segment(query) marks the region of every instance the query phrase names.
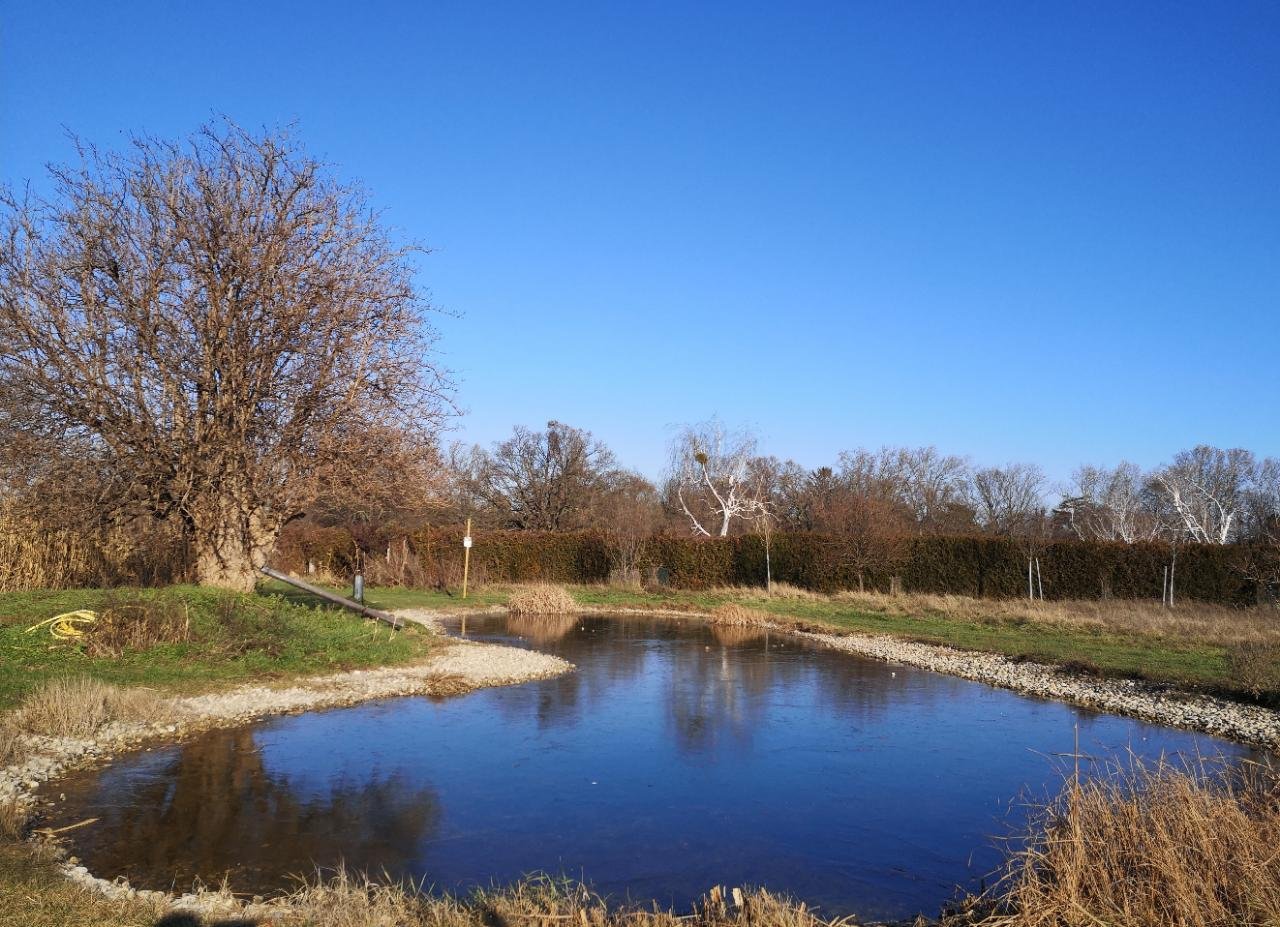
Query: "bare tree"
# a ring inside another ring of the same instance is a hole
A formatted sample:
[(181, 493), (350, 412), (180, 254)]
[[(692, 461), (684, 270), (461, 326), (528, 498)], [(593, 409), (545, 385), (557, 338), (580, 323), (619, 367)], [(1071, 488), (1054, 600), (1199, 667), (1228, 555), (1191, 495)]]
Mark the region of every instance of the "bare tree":
[(969, 496), (970, 468), (965, 458), (942, 454), (934, 447), (908, 448), (884, 447), (875, 452), (863, 449), (842, 453), (839, 457), (841, 478), (854, 493), (899, 506), (909, 515), (918, 531), (953, 530), (972, 518)]
[(82, 448), (110, 489), (100, 501), (104, 515), (119, 519), (143, 513), (183, 523), (194, 549), (200, 582), (248, 590), (282, 526), (313, 498), (321, 474), (361, 454), (361, 443), (374, 425), (394, 426), (409, 439), (430, 443), (449, 407), (446, 377), (433, 361), (434, 332), (426, 323), (427, 304), (413, 283), (415, 248), (394, 245), (359, 189), (337, 181), (285, 133), (252, 134), (226, 123), (207, 126), (185, 141), (137, 138), (125, 154), (104, 154), (82, 145), (79, 165), (52, 168), (52, 197), (4, 193), (0, 207), (0, 320), (7, 342), (0, 358), (0, 388), (39, 415), (22, 428), (32, 438)]
[[(1038, 589), (1043, 599), (1042, 582), (1039, 578), (1038, 556), (1049, 536), (1049, 525), (1043, 500), (1046, 484), (1043, 472), (1035, 464), (1013, 463), (1002, 467), (985, 468), (974, 474), (974, 488), (979, 520), (986, 530), (1014, 541), (1027, 559), (1029, 598), (1035, 598)], [(1033, 582), (1033, 566), (1037, 568)]]
[(1135, 463), (1122, 462), (1112, 469), (1087, 465), (1079, 467), (1073, 475), (1073, 483), (1056, 510), (1066, 519), (1073, 533), (1081, 540), (1103, 540), (1130, 543), (1155, 539), (1160, 531), (1160, 524), (1146, 491), (1149, 480)]
[(1255, 477), (1256, 463), (1252, 452), (1239, 448), (1227, 450), (1201, 445), (1176, 455), (1173, 463), (1155, 472), (1154, 481), (1189, 541), (1207, 544), (1226, 544), (1237, 536), (1247, 491)]
[(511, 438), (494, 445), (491, 451), (474, 448), (464, 476), (468, 494), (499, 526), (524, 530), (573, 530), (587, 527), (595, 516), (595, 510), (607, 493), (618, 470), (617, 460), (609, 449), (586, 431), (552, 420), (542, 432), (517, 425)]
[(716, 418), (706, 422), (684, 427), (671, 444), (670, 487), (676, 503), (687, 519), (694, 534), (706, 537), (727, 536), (735, 519), (750, 522), (765, 510), (765, 500), (762, 489), (754, 478), (752, 466), (757, 444), (755, 437), (748, 431), (730, 432)]
[(594, 515), (593, 526), (602, 532), (609, 544), (613, 561), (611, 566), (612, 580), (624, 585), (638, 585), (640, 578), (639, 563), (644, 541), (656, 532), (661, 514), (661, 507), (655, 487), (647, 480), (635, 473), (619, 470), (610, 476), (609, 485)]

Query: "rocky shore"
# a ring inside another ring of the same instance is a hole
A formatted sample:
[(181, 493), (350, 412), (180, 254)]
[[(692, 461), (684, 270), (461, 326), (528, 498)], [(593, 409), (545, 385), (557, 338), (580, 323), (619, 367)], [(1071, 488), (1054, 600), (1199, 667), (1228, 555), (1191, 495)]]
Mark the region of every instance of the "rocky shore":
[(1109, 679), (1068, 672), (1052, 665), (1015, 661), (996, 654), (958, 650), (941, 646), (910, 642), (886, 636), (842, 635), (796, 631), (797, 636), (835, 649), (964, 678), (1039, 697), (1058, 700), (1102, 711), (1130, 716), (1155, 723), (1198, 731), (1275, 751), (1280, 750), (1280, 711), (1130, 679)]

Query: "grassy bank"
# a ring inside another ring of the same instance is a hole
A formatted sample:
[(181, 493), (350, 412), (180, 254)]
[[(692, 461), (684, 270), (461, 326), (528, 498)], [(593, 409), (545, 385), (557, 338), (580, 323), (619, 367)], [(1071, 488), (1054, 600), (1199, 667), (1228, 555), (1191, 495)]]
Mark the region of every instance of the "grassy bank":
[[(14, 705), (26, 694), (50, 679), (69, 676), (86, 677), (122, 686), (142, 686), (187, 693), (253, 680), (281, 679), (300, 675), (407, 662), (425, 655), (429, 638), (411, 627), (398, 633), (343, 611), (269, 594), (241, 595), (185, 586), (142, 590), (80, 590), (0, 594), (0, 709)], [(99, 619), (79, 641), (58, 641), (46, 628), (27, 633), (30, 627), (57, 614), (88, 608), (98, 613)]]

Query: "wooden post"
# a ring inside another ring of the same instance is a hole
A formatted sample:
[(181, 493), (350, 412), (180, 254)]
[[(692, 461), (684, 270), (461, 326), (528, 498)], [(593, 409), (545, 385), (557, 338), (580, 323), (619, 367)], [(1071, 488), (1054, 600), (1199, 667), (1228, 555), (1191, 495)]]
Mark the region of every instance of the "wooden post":
[(472, 540), (471, 537), (471, 517), (467, 518), (464, 540), (464, 573), (462, 589), (462, 598), (467, 599), (467, 593), (469, 574), (469, 559)]

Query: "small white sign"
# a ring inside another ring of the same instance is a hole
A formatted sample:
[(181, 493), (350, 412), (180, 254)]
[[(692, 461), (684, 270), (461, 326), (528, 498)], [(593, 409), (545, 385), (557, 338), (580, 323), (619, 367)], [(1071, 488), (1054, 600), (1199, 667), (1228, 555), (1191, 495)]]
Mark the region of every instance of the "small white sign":
[(465, 536), (463, 540), (463, 544), (464, 548), (471, 548), (473, 543), (473, 539), (469, 536)]

